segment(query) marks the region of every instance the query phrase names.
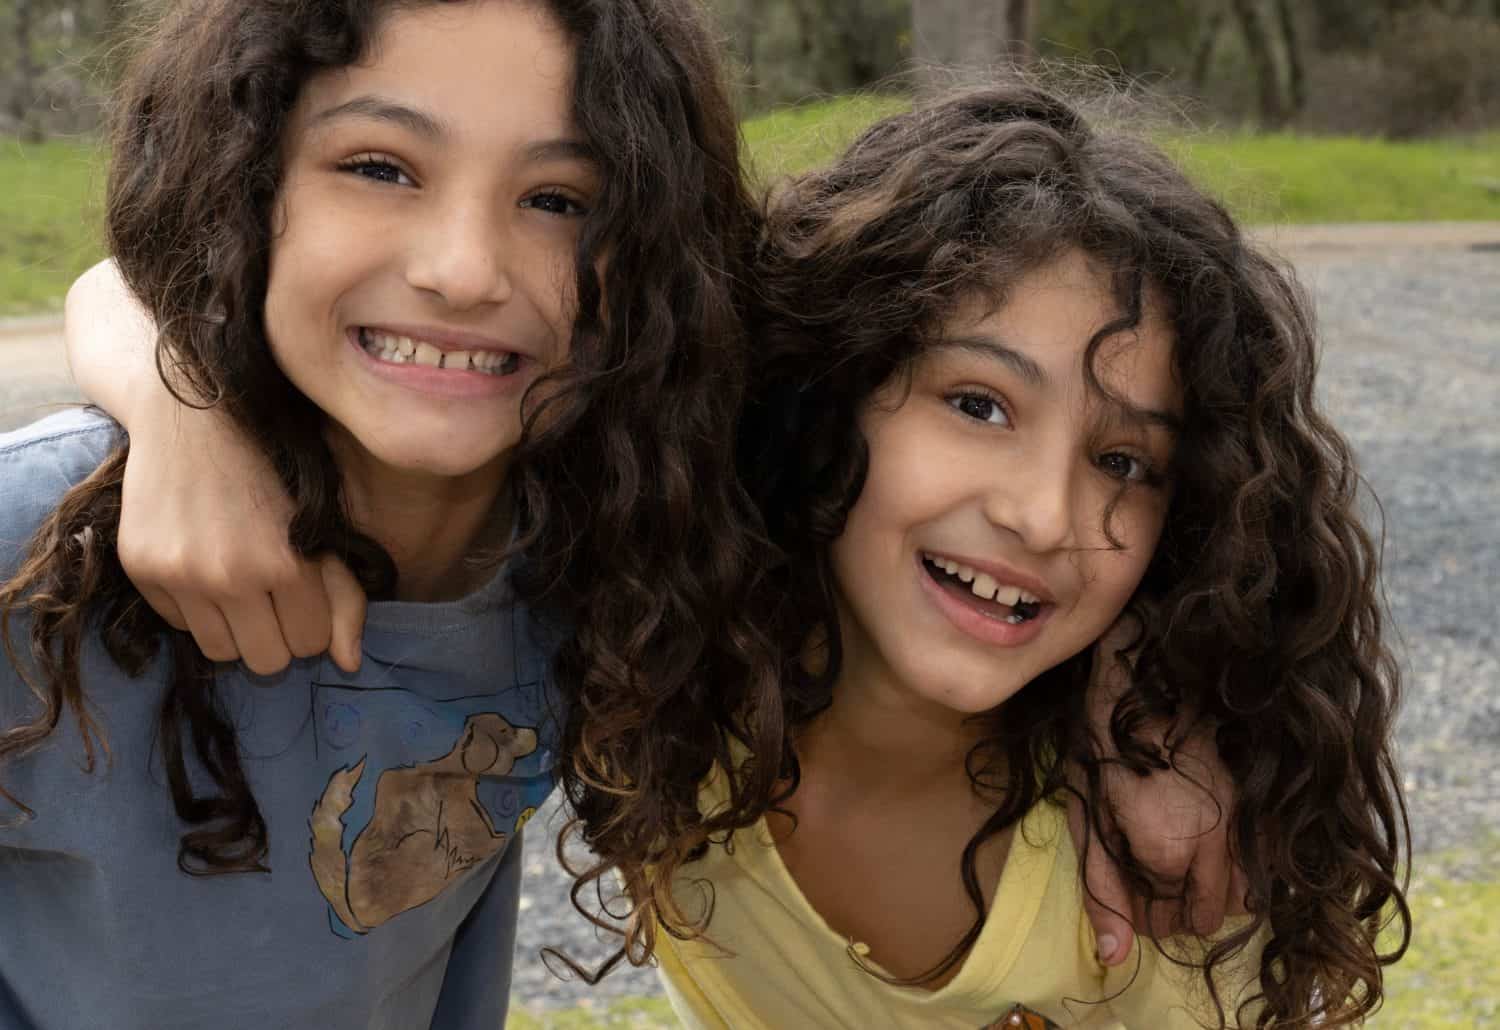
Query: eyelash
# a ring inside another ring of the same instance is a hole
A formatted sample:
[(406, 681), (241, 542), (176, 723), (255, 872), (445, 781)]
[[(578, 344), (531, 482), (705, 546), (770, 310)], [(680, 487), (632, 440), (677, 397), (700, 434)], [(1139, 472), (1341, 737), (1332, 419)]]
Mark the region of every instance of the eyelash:
[[(415, 185), (413, 178), (393, 159), (385, 155), (371, 152), (359, 155), (338, 163), (338, 168), (374, 181), (395, 185)], [(576, 217), (588, 214), (586, 207), (571, 197), (557, 190), (544, 190), (524, 198), (521, 203), (522, 207), (534, 209), (564, 217)], [(565, 207), (560, 212), (536, 205), (536, 200), (560, 200)], [(363, 170), (376, 168), (392, 172), (407, 182), (402, 182), (383, 175), (365, 175)]]
[(962, 408), (963, 402), (977, 400), (992, 405), (997, 412), (1003, 416), (1005, 429), (1012, 425), (1011, 413), (1004, 401), (1000, 396), (989, 391), (974, 387), (967, 387), (949, 395), (946, 399), (950, 406), (961, 415), (971, 420), (987, 424), (992, 424), (988, 418), (981, 418)]
[[(1137, 482), (1154, 487), (1160, 486), (1164, 479), (1149, 459), (1122, 451), (1111, 451), (1099, 456), (1095, 463), (1106, 476), (1127, 482)], [(999, 395), (972, 386), (948, 395), (945, 399), (954, 410), (967, 419), (985, 424), (997, 424), (963, 409), (966, 401), (978, 401), (991, 405), (1004, 419), (1003, 428), (1011, 428), (1013, 424), (1012, 415), (1005, 402)], [(1104, 468), (1104, 461), (1116, 457), (1123, 458), (1132, 463), (1138, 471), (1133, 476), (1128, 473), (1122, 475)]]
[[(544, 190), (526, 197), (521, 203), (523, 207), (531, 208), (564, 217), (578, 217), (588, 214), (588, 210), (585, 206), (566, 194), (556, 190)], [(552, 199), (561, 200), (566, 207), (563, 211), (546, 212), (545, 208), (538, 207), (534, 202), (540, 199)]]
[[(371, 152), (358, 155), (339, 163), (338, 168), (375, 181), (395, 185), (414, 185), (412, 178), (395, 160), (386, 155)], [(373, 168), (386, 169), (407, 180), (406, 184), (380, 176), (363, 175), (362, 170)]]

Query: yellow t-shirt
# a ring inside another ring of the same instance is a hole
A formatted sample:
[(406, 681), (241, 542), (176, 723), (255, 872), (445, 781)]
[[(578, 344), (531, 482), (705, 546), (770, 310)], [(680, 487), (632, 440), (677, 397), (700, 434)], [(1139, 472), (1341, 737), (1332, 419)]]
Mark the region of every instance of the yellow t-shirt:
[[(859, 946), (838, 935), (810, 905), (784, 866), (763, 821), (735, 835), (732, 849), (714, 845), (703, 859), (681, 870), (673, 891), (688, 918), (702, 912), (703, 879), (714, 884), (709, 940), (679, 941), (663, 931), (658, 934), (659, 971), (674, 1008), (687, 1027), (786, 1030), (829, 1028), (919, 1028), (973, 1030), (991, 1026), (1019, 1003), (1065, 1027), (1165, 1030), (1219, 1025), (1200, 970), (1173, 964), (1149, 941), (1139, 942), (1125, 964), (1107, 969), (1096, 961), (1094, 936), (1083, 910), (1078, 863), (1061, 807), (1044, 802), (1029, 812), (1016, 832), (982, 934), (954, 978), (937, 991), (891, 986), (857, 966), (849, 950)], [(1249, 947), (1216, 976), (1232, 1027), (1236, 1000), (1254, 991), (1259, 952)], [(700, 799), (708, 811), (722, 800), (722, 779), (711, 776)], [(1172, 955), (1202, 954), (1200, 941), (1175, 939), (1164, 944)]]

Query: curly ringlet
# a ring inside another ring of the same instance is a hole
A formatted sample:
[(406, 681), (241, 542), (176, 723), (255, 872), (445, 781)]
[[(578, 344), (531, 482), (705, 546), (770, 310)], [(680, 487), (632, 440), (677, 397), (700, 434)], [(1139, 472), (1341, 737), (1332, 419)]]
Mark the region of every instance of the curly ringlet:
[[(1182, 430), (1171, 472), (1173, 493), (1162, 539), (1130, 609), (1141, 619), (1129, 683), (1109, 726), (1120, 764), (1137, 773), (1177, 765), (1177, 745), (1193, 733), (1212, 732), (1239, 795), (1230, 823), (1233, 847), (1248, 876), (1254, 923), (1201, 955), (1206, 985), (1225, 1016), (1211, 973), (1265, 931), (1258, 1026), (1336, 1026), (1357, 1022), (1381, 1004), (1383, 966), (1398, 959), (1411, 935), (1402, 860), (1410, 833), (1390, 744), (1400, 675), (1383, 637), (1377, 547), (1356, 513), (1357, 475), (1347, 443), (1320, 412), (1314, 393), (1316, 342), (1308, 302), (1290, 274), (1253, 248), (1228, 215), (1153, 146), (1122, 130), (1095, 128), (1058, 93), (1019, 78), (951, 95), (878, 122), (833, 166), (789, 182), (772, 200), (758, 258), (760, 302), (752, 323), (757, 355), (741, 446), (743, 468), (773, 537), (790, 558), (768, 582), (768, 629), (787, 649), (785, 708), (790, 725), (804, 724), (828, 704), (842, 648), (827, 552), (861, 489), (869, 457), (856, 417), (874, 392), (904, 372), (961, 302), (978, 295), (1000, 304), (1021, 276), (1069, 248), (1080, 248), (1110, 273), (1120, 315), (1090, 341), (1085, 366), (1091, 389), (1107, 394), (1093, 367), (1101, 344), (1138, 323), (1146, 289), (1163, 298), (1174, 334), (1174, 368), (1183, 390)], [(985, 915), (974, 863), (977, 848), (1037, 804), (1065, 793), (1069, 760), (1083, 769), (1091, 840), (1121, 862), (1132, 887), (1152, 899), (1184, 898), (1187, 885), (1158, 883), (1101, 824), (1103, 753), (1087, 731), (1084, 697), (1092, 659), (1087, 652), (1048, 672), (985, 719), (991, 730), (968, 757), (971, 780), (1003, 800), (964, 852), (962, 877), (975, 909), (975, 923), (937, 967), (907, 983), (927, 983), (956, 967), (977, 938)], [(808, 640), (820, 642), (827, 659), (812, 673), (796, 656)], [(1383, 953), (1376, 936), (1393, 919), (1400, 923), (1395, 948)], [(1146, 730), (1166, 725), (1168, 747), (1157, 749)], [(782, 761), (796, 780), (796, 758), (788, 740)]]
[[(744, 776), (728, 813), (706, 828), (697, 814), (696, 785), (715, 763), (728, 765), (731, 734), (755, 752), (782, 753), (776, 664), (744, 601), (764, 566), (757, 514), (733, 473), (733, 429), (745, 382), (741, 288), (759, 217), (740, 179), (737, 126), (721, 76), (717, 46), (694, 0), (538, 0), (578, 47), (573, 113), (602, 170), (602, 189), (585, 221), (574, 273), (578, 314), (568, 366), (527, 397), (527, 431), (507, 485), (518, 531), (515, 589), (542, 616), (566, 628), (554, 675), (566, 712), (559, 777), (580, 818), (573, 825), (600, 859), (582, 874), (574, 896), (613, 866), (636, 901), (623, 931), (631, 959), (644, 961), (653, 946), (658, 905), (672, 913), (664, 882), (714, 825), (746, 825), (765, 807), (775, 770)], [(303, 82), (321, 70), (350, 65), (367, 52), (386, 12), (420, 0), (182, 0), (143, 43), (117, 99), (108, 194), (109, 243), (126, 281), (160, 326), (157, 366), (186, 399), (222, 406), (268, 453), (296, 505), (290, 536), (298, 551), (343, 556), (373, 598), (389, 595), (396, 576), (390, 557), (349, 523), (319, 411), (278, 371), (267, 346), (261, 314), (267, 286), (272, 206), (280, 183), (281, 137)], [(46, 520), (18, 574), (0, 590), (7, 652), (18, 669), (27, 670), (11, 640), (12, 616), (29, 620), (29, 680), (42, 712), (0, 736), (0, 759), (35, 748), (69, 712), (78, 725), (90, 770), (104, 741), (79, 678), (83, 634), (97, 627), (112, 659), (133, 676), (145, 671), (166, 640), (172, 671), (160, 712), (159, 735), (177, 813), (186, 825), (177, 862), (193, 874), (265, 870), (266, 829), (244, 775), (232, 725), (214, 695), (212, 669), (186, 634), (170, 631), (127, 582), (116, 555), (124, 444)], [(187, 776), (189, 746), (208, 779)]]

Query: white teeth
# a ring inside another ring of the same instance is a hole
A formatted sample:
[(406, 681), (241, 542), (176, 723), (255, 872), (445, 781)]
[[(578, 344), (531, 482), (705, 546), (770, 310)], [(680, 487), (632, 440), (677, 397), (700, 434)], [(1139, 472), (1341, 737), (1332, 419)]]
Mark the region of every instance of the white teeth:
[(362, 329), (360, 340), (366, 351), (379, 360), (391, 363), (419, 364), (424, 366), (499, 374), (499, 370), (516, 361), (516, 355), (504, 351), (482, 350), (456, 350), (444, 351), (428, 343), (403, 336), (397, 336)]
[(1021, 603), (1032, 605), (1040, 604), (1040, 598), (1019, 587), (1003, 584), (988, 574), (979, 572), (950, 559), (924, 553), (923, 557), (933, 565), (969, 584), (971, 592), (982, 599), (989, 600), (1012, 608)]

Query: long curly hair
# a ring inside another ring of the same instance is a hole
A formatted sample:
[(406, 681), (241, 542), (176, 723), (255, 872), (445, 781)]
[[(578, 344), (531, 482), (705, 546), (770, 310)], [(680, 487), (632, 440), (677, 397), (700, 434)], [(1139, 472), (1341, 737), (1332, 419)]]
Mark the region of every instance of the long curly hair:
[[(582, 820), (577, 827), (602, 860), (585, 881), (614, 865), (642, 903), (630, 940), (649, 950), (655, 885), (699, 839), (694, 786), (723, 754), (723, 735), (693, 720), (752, 728), (747, 743), (780, 754), (780, 714), (740, 721), (751, 689), (777, 698), (776, 662), (742, 602), (761, 569), (759, 517), (734, 472), (734, 427), (745, 380), (741, 285), (759, 223), (740, 175), (737, 127), (703, 11), (693, 0), (548, 0), (543, 4), (577, 47), (573, 116), (601, 168), (603, 186), (585, 221), (575, 263), (577, 318), (567, 365), (526, 398), (526, 431), (506, 484), (517, 527), (513, 581), (520, 598), (564, 631), (554, 679), (566, 711), (559, 777)], [(422, 0), (182, 0), (146, 41), (125, 80), (114, 121), (108, 200), (109, 243), (125, 279), (160, 327), (156, 361), (165, 379), (193, 402), (220, 405), (269, 455), (295, 504), (290, 540), (300, 552), (339, 554), (375, 599), (394, 589), (391, 557), (349, 523), (320, 411), (291, 385), (272, 360), (263, 328), (272, 207), (281, 180), (281, 137), (302, 85), (319, 71), (351, 65), (367, 53), (387, 11)], [(7, 652), (40, 701), (39, 716), (0, 735), (0, 760), (36, 747), (67, 714), (80, 725), (90, 768), (103, 742), (79, 676), (83, 635), (97, 629), (111, 658), (129, 674), (145, 671), (166, 642), (170, 664), (158, 728), (172, 796), (184, 825), (178, 864), (195, 874), (265, 869), (266, 828), (246, 781), (231, 722), (215, 697), (212, 668), (186, 635), (167, 628), (127, 582), (115, 553), (125, 446), (70, 492), (38, 532), (18, 573), (0, 589)], [(759, 811), (773, 780), (767, 775), (737, 796), (740, 823)], [(12, 617), (29, 623), (29, 655), (12, 646)], [(209, 778), (187, 777), (188, 748)]]
[[(974, 862), (979, 845), (1067, 788), (1069, 762), (1083, 768), (1092, 846), (1105, 846), (1144, 898), (1175, 896), (1103, 829), (1103, 770), (1112, 761), (1138, 774), (1177, 766), (1179, 744), (1192, 734), (1211, 733), (1238, 792), (1230, 823), (1233, 850), (1248, 876), (1253, 923), (1201, 956), (1221, 1020), (1226, 1012), (1210, 972), (1268, 929), (1261, 960), (1257, 1026), (1331, 1026), (1357, 1022), (1381, 1004), (1382, 966), (1398, 959), (1411, 932), (1401, 865), (1410, 833), (1391, 746), (1399, 671), (1383, 638), (1377, 547), (1356, 512), (1357, 475), (1348, 445), (1320, 411), (1313, 386), (1318, 353), (1308, 301), (1289, 274), (1255, 249), (1227, 214), (1154, 147), (1123, 132), (1098, 130), (1053, 91), (1019, 80), (950, 95), (876, 123), (831, 168), (794, 179), (772, 198), (758, 260), (760, 304), (752, 322), (758, 356), (740, 439), (744, 474), (786, 559), (766, 582), (768, 632), (784, 647), (784, 707), (790, 725), (804, 724), (827, 705), (843, 652), (828, 550), (860, 492), (869, 456), (856, 418), (875, 390), (906, 371), (961, 301), (979, 294), (1000, 302), (1026, 272), (1076, 247), (1110, 270), (1120, 317), (1091, 340), (1084, 367), (1092, 389), (1103, 391), (1093, 360), (1104, 340), (1139, 323), (1145, 290), (1159, 291), (1170, 317), (1183, 406), (1169, 514), (1156, 552), (1129, 608), (1141, 622), (1129, 654), (1129, 683), (1110, 721), (1111, 754), (1089, 733), (1084, 698), (1094, 659), (1087, 652), (1056, 667), (985, 718), (990, 731), (969, 756), (970, 779), (1005, 798), (965, 851), (961, 870), (976, 921), (924, 983), (954, 968), (977, 939), (985, 914)], [(809, 639), (823, 642), (829, 660), (814, 674), (795, 658)], [(1398, 946), (1383, 953), (1377, 935), (1392, 918), (1401, 923)], [(796, 779), (796, 756), (788, 740), (781, 760)], [(1166, 725), (1165, 748), (1147, 729)]]

